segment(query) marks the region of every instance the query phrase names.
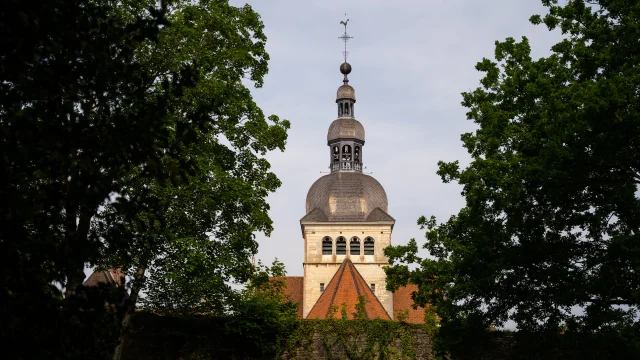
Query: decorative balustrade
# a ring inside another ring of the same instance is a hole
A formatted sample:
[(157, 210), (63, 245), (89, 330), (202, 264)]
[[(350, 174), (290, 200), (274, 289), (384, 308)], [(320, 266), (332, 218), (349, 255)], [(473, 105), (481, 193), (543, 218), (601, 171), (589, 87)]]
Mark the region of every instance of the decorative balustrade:
[(331, 167), (331, 172), (335, 172), (341, 170), (360, 172), (362, 171), (362, 164), (358, 162), (348, 161), (342, 161), (340, 162), (335, 162), (331, 164), (330, 169)]

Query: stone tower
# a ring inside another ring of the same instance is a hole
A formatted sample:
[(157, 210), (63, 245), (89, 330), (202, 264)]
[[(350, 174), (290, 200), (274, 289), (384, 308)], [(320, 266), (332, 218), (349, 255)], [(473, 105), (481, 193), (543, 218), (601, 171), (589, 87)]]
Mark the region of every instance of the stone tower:
[[(300, 220), (305, 249), (304, 261), (303, 300), (302, 312), (304, 319), (308, 316), (320, 297), (343, 264), (350, 261), (377, 298), (389, 317), (393, 318), (393, 295), (385, 289), (386, 283), (383, 267), (389, 264), (382, 250), (391, 244), (391, 235), (395, 221), (388, 213), (388, 203), (385, 190), (376, 179), (363, 173), (363, 150), (365, 143), (365, 135), (364, 126), (354, 117), (356, 100), (354, 87), (350, 86), (348, 76), (353, 68), (346, 60), (340, 67), (340, 71), (344, 76), (343, 85), (338, 88), (336, 99), (337, 107), (337, 119), (330, 124), (327, 136), (331, 173), (318, 179), (309, 189), (306, 200), (306, 215)], [(340, 279), (335, 279), (333, 283), (341, 283)], [(341, 289), (336, 289), (335, 294), (340, 293)]]

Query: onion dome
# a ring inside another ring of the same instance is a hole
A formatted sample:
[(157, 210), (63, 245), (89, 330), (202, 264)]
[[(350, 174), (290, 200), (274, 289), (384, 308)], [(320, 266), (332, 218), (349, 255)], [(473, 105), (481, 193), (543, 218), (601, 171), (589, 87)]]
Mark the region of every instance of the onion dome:
[(364, 144), (365, 138), (365, 131), (363, 126), (360, 122), (353, 118), (339, 118), (331, 123), (328, 131), (327, 138), (328, 142), (339, 139), (354, 139), (359, 140)]
[(347, 99), (353, 100), (355, 102), (356, 98), (355, 97), (355, 92), (354, 88), (347, 84), (346, 84), (339, 87), (337, 93), (336, 100)]

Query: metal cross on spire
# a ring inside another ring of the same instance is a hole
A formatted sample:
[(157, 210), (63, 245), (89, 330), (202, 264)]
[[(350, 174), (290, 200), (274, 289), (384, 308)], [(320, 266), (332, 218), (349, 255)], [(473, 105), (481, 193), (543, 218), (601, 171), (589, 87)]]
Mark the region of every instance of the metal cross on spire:
[(354, 38), (350, 36), (349, 36), (347, 32), (347, 25), (349, 20), (350, 19), (346, 18), (346, 12), (345, 15), (346, 20), (340, 22), (340, 24), (344, 25), (345, 31), (344, 29), (344, 33), (341, 37), (337, 37), (343, 40), (345, 44), (345, 48), (343, 52), (345, 64), (347, 61), (348, 52), (347, 49), (347, 43), (349, 39)]

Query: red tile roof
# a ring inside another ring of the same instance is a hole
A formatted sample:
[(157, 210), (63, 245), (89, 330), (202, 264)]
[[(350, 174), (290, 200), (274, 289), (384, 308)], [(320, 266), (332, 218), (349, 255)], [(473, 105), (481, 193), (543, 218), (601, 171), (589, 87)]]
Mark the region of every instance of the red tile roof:
[(413, 305), (412, 293), (418, 290), (417, 286), (413, 284), (409, 284), (406, 286), (400, 288), (393, 293), (393, 297), (394, 319), (398, 320), (398, 314), (408, 312), (408, 317), (404, 322), (411, 323), (425, 323), (425, 309), (421, 307), (413, 310), (412, 303)]
[[(307, 319), (341, 318), (341, 312), (342, 304), (346, 304), (347, 312), (347, 318), (351, 319), (355, 318), (357, 313), (356, 306), (359, 296), (364, 296), (366, 302), (365, 309), (365, 314), (366, 318), (371, 319), (380, 318), (378, 319), (392, 320), (378, 299), (350, 260), (346, 259), (341, 265), (308, 315)], [(337, 308), (337, 311), (332, 311), (332, 307)]]
[(83, 286), (97, 286), (101, 283), (112, 285), (119, 287), (124, 287), (125, 283), (124, 274), (121, 270), (112, 268), (107, 271), (95, 271), (84, 281)]
[[(285, 283), (284, 293), (286, 297), (293, 301), (298, 303), (298, 308), (297, 310), (299, 318), (302, 318), (303, 308), (303, 290), (304, 278), (300, 276), (288, 276), (284, 277)], [(283, 279), (280, 277), (272, 277), (271, 280), (278, 280)]]

